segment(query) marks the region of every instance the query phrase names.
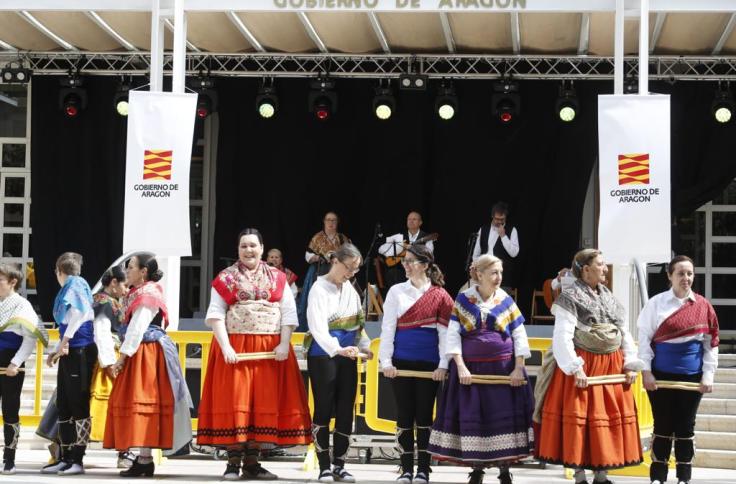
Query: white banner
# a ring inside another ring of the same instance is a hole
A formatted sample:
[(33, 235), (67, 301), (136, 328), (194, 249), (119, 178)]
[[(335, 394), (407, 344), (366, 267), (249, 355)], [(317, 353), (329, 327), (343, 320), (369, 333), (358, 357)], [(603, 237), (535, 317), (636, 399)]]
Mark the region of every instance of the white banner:
[(670, 261), (671, 255), (670, 136), (670, 97), (666, 95), (601, 95), (599, 99), (598, 121), (599, 137), (599, 176), (600, 186), (599, 247), (607, 261), (616, 264), (629, 264), (634, 257), (641, 263)]
[(129, 97), (126, 167), (123, 252), (146, 250), (162, 256), (191, 256), (189, 205), (189, 177), (197, 95), (174, 93), (131, 91)]

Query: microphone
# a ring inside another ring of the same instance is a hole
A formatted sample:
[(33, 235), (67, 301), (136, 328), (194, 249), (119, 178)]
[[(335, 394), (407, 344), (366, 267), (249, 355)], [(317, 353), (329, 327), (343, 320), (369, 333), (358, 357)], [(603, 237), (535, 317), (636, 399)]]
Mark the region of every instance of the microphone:
[(376, 234), (376, 237), (379, 238), (383, 237), (383, 233), (382, 231), (381, 224), (377, 222), (375, 230)]

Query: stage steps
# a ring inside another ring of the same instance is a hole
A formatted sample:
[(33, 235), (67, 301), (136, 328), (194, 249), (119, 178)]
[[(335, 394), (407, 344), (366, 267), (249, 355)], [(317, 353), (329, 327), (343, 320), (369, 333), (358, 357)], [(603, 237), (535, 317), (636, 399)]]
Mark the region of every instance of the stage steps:
[(700, 405), (696, 421), (695, 437), (696, 451), (694, 462), (695, 467), (726, 468), (733, 468), (736, 457), (736, 354), (720, 354), (719, 359), (719, 367), (715, 376), (713, 393), (704, 395)]

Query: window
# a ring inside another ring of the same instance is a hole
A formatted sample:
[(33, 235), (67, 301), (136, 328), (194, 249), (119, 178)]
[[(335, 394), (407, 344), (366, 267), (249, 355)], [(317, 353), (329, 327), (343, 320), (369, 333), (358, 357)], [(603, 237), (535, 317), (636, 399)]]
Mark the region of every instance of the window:
[(28, 86), (9, 86), (3, 86), (4, 94), (18, 101), (18, 106), (0, 102), (0, 253), (5, 261), (17, 264), (24, 274), (24, 279), (17, 291), (35, 305), (36, 288), (34, 263), (30, 253), (30, 244), (32, 231), (29, 218), (31, 201), (30, 192), (31, 187), (29, 137), (30, 110), (28, 108)]
[(696, 265), (696, 274), (695, 289), (711, 301), (719, 317), (719, 323), (722, 330), (736, 332), (736, 179), (729, 184), (722, 194), (690, 215), (678, 218), (677, 223), (679, 241), (673, 240), (675, 250), (692, 257)]

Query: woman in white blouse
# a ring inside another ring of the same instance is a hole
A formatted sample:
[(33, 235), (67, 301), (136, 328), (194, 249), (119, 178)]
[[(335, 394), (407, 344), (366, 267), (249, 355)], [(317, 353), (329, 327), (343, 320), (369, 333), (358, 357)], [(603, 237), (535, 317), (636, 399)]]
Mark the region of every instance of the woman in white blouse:
[[(643, 383), (648, 392), (654, 416), (654, 427), (652, 439), (652, 464), (650, 468), (651, 483), (663, 484), (667, 478), (669, 460), (673, 442), (676, 461), (676, 474), (679, 483), (688, 483), (691, 477), (692, 460), (694, 456), (694, 431), (696, 414), (703, 394), (711, 392), (718, 359), (718, 320), (713, 307), (704, 297), (692, 291), (694, 276), (694, 263), (688, 256), (678, 255), (668, 265), (667, 273), (671, 284), (671, 289), (652, 297), (643, 308), (638, 320), (639, 356), (643, 363)], [(657, 388), (660, 380), (698, 384), (697, 391)]]
[[(401, 484), (428, 484), (430, 470), (430, 455), (427, 449), (433, 417), (433, 410), (439, 383), (445, 379), (449, 359), (445, 351), (445, 334), (454, 301), (444, 289), (444, 276), (434, 261), (433, 255), (428, 247), (421, 245), (411, 245), (401, 262), (408, 280), (392, 286), (388, 292), (384, 306), (379, 357), (384, 376), (393, 379), (393, 388), (398, 414), (396, 424), (396, 439), (401, 455), (402, 474), (396, 481)], [(408, 377), (397, 377), (397, 369), (432, 372), (432, 379)], [(414, 443), (415, 425), (418, 460), (417, 472), (414, 477)]]
[[(314, 401), (313, 426), (314, 441), (320, 468), (319, 481), (324, 482), (340, 481), (345, 482), (355, 482), (355, 478), (345, 470), (345, 461), (349, 447), (353, 423), (353, 413), (357, 384), (357, 364), (355, 360), (361, 353), (371, 359), (370, 341), (364, 331), (365, 320), (359, 295), (350, 283), (350, 279), (360, 270), (362, 259), (361, 254), (353, 244), (346, 243), (330, 255), (331, 268), (326, 275), (318, 277), (309, 294), (307, 313), (309, 332), (305, 340), (304, 347), (307, 354), (308, 372)], [(329, 427), (334, 407), (335, 427), (333, 437), (333, 468), (330, 470)]]
[[(503, 263), (499, 258), (485, 253), (474, 262), (473, 276), (477, 284), (462, 292), (456, 297), (447, 333), (446, 354), (452, 358), (447, 385), (438, 403), (436, 418), (431, 431), (429, 450), (440, 458), (460, 462), (473, 468), (468, 484), (479, 484), (483, 481), (484, 467), (499, 466), (499, 484), (512, 484), (509, 464), (532, 454), (534, 446), (532, 420), (533, 398), (531, 385), (527, 378), (524, 361), (530, 354), (523, 316), (512, 298), (501, 287), (503, 276)], [(473, 379), (476, 375), (506, 377), (508, 384), (483, 384)]]
[(131, 258), (127, 267), (127, 278), (130, 288), (123, 305), (124, 319), (119, 331), (123, 338), (119, 356), (112, 369), (116, 379), (109, 401), (103, 447), (126, 451), (133, 447), (140, 447), (140, 454), (129, 469), (119, 472), (124, 477), (153, 476), (154, 470), (151, 448), (156, 448), (176, 452), (191, 441), (191, 422), (188, 409), (192, 407), (191, 398), (181, 370), (175, 345), (165, 332), (169, 320), (162, 287), (158, 283), (164, 275), (152, 253), (142, 253)]

